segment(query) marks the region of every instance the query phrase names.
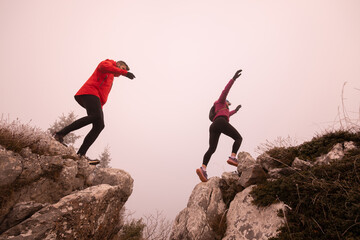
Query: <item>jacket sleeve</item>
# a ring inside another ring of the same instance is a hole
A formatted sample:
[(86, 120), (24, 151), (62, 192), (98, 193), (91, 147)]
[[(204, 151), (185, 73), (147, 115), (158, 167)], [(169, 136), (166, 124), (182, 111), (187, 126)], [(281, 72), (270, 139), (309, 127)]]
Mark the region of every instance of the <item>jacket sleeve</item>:
[(233, 110), (229, 112), (229, 116), (231, 116), (235, 114), (236, 112), (237, 111)]
[(230, 90), (230, 89), (234, 83), (235, 81), (232, 79), (231, 79), (226, 86), (222, 92), (218, 100), (220, 104), (221, 103), (225, 103), (227, 96)]
[(118, 76), (122, 75), (124, 76), (126, 75), (128, 71), (119, 68), (115, 66), (114, 65), (112, 62), (108, 61), (104, 60), (106, 61), (102, 61), (99, 65), (99, 71), (104, 72), (111, 73), (118, 77)]

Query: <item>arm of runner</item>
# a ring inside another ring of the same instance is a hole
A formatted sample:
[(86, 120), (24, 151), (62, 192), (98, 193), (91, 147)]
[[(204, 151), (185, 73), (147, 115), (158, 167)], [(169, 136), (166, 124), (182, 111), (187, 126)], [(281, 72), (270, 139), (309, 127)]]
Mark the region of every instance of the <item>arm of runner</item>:
[(231, 88), (235, 81), (241, 74), (242, 70), (238, 70), (233, 77), (228, 83), (222, 92), (218, 100), (221, 103), (225, 103), (227, 96)]
[(241, 74), (242, 70), (241, 69), (239, 70), (234, 74), (233, 79), (234, 80), (236, 80)]
[(226, 86), (222, 92), (218, 100), (219, 103), (225, 103), (227, 96), (230, 90), (230, 89), (235, 81), (236, 80), (231, 79)]
[(102, 61), (99, 65), (99, 70), (103, 72), (108, 72), (113, 74), (117, 77), (121, 75), (126, 76), (128, 72), (127, 70), (118, 68), (118, 67), (111, 62), (106, 60), (104, 61)]
[(230, 111), (229, 116), (231, 116), (236, 113), (238, 112), (238, 111), (241, 107), (241, 105), (238, 105), (234, 110)]
[(127, 72), (127, 74), (125, 76), (130, 79), (131, 79), (131, 80), (135, 78), (135, 75), (133, 73), (129, 72)]

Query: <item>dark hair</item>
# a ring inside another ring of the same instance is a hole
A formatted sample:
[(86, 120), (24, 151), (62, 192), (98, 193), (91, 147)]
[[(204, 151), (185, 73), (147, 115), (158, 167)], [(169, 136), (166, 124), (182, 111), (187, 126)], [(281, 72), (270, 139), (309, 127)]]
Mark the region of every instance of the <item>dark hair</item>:
[(130, 69), (128, 65), (123, 61), (117, 61), (117, 64), (124, 65), (126, 66), (126, 70), (129, 71)]

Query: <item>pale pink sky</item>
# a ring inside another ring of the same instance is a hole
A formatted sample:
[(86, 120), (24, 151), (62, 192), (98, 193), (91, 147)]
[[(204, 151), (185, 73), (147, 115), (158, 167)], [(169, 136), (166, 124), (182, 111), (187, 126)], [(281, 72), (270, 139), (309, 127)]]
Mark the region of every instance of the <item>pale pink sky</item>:
[[(236, 70), (243, 69), (243, 74), (232, 88), (228, 97), (234, 107), (240, 103), (244, 107), (230, 120), (244, 138), (240, 151), (246, 151), (256, 156), (254, 150), (260, 143), (277, 138), (290, 136), (301, 143), (332, 125), (338, 113), (342, 86), (346, 80), (346, 102), (349, 112), (358, 118), (359, 107), (360, 69), (360, 1), (356, 0), (271, 0), (230, 0), (221, 2), (212, 0), (190, 1), (155, 0), (151, 1), (105, 1), (0, 0), (0, 67), (0, 108), (5, 117), (28, 122), (45, 130), (63, 113), (73, 111), (81, 118), (86, 112), (74, 101), (73, 96), (94, 70), (98, 63), (107, 58), (126, 61), (137, 78), (133, 82), (124, 77), (116, 78), (108, 103), (104, 106), (105, 122), (106, 127), (88, 153), (90, 157), (97, 157), (107, 144), (111, 147), (112, 167), (127, 170), (135, 180), (134, 191), (127, 205), (138, 217), (161, 209), (171, 221), (185, 206), (193, 188), (199, 181), (194, 169), (200, 166), (203, 155), (208, 146), (209, 109)], [(208, 166), (208, 175), (220, 176), (222, 172), (236, 170), (225, 163), (230, 152), (232, 140), (223, 136)], [(89, 127), (75, 133), (85, 135)]]

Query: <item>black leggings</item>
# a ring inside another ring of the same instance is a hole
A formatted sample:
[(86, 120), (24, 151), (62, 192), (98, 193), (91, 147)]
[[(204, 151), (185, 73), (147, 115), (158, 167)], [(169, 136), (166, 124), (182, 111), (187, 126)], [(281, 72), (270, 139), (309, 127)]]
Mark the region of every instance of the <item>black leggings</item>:
[(64, 136), (73, 131), (81, 128), (89, 124), (93, 124), (92, 128), (89, 132), (84, 139), (83, 143), (79, 149), (77, 153), (80, 155), (85, 155), (87, 151), (97, 138), (100, 133), (105, 127), (104, 122), (104, 117), (100, 100), (97, 96), (91, 95), (79, 95), (75, 97), (76, 101), (83, 107), (86, 109), (88, 116), (79, 119), (75, 121), (58, 132), (57, 134)]
[(232, 153), (236, 153), (239, 149), (242, 142), (242, 138), (241, 136), (235, 128), (229, 123), (225, 117), (219, 117), (218, 116), (210, 126), (209, 130), (210, 134), (209, 141), (209, 147), (203, 158), (203, 163), (206, 167), (212, 155), (216, 150), (221, 133), (222, 133), (232, 138), (234, 141), (232, 148)]

